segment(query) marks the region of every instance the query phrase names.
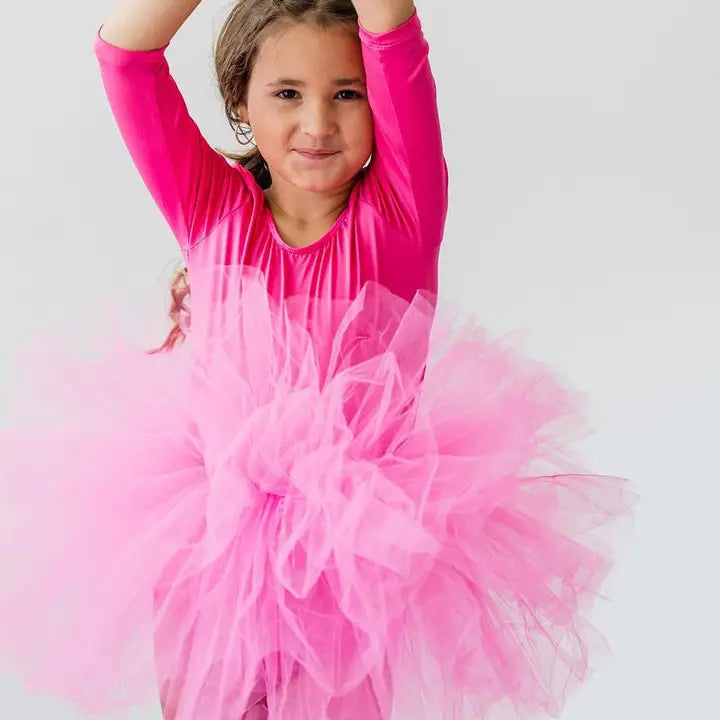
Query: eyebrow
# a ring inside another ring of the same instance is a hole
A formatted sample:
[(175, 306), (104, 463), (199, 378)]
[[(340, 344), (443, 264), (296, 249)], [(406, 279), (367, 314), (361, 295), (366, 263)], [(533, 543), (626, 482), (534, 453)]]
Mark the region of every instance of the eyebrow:
[[(347, 78), (336, 78), (331, 82), (336, 86), (349, 86), (347, 85), (363, 86), (364, 84), (363, 80), (358, 77), (351, 77)], [(287, 85), (289, 86), (302, 87), (306, 86), (306, 82), (291, 78), (280, 78), (275, 81), (267, 84), (268, 86)]]

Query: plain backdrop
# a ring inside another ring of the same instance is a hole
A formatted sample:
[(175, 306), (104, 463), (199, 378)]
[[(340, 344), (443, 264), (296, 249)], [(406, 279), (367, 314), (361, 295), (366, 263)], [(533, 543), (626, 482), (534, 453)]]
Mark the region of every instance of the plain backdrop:
[[(588, 419), (597, 430), (579, 448), (597, 472), (629, 477), (642, 495), (631, 540), (623, 544), (593, 619), (607, 637), (614, 656), (569, 700), (563, 720), (674, 720), (719, 718), (716, 684), (720, 641), (718, 560), (720, 357), (720, 4), (713, 0), (417, 0), (430, 45), (451, 180), (451, 203), (440, 266), (440, 293), (470, 309), (492, 334), (521, 331), (528, 352), (550, 363), (589, 398)], [(81, 334), (100, 297), (112, 297), (131, 315), (144, 311), (160, 343), (167, 328), (165, 315), (171, 271), (181, 258), (174, 239), (128, 158), (107, 106), (91, 43), (112, 6), (111, 0), (5, 3), (0, 24), (0, 210), (2, 217), (0, 248), (0, 394), (12, 387), (18, 347), (41, 331)], [(206, 0), (172, 42), (166, 55), (191, 112), (213, 146), (237, 147), (223, 114), (213, 74), (210, 44), (231, 4)], [(0, 679), (0, 716), (11, 718), (75, 719), (75, 713), (49, 700), (26, 697), (13, 678)], [(159, 708), (146, 708), (134, 717), (160, 719)]]

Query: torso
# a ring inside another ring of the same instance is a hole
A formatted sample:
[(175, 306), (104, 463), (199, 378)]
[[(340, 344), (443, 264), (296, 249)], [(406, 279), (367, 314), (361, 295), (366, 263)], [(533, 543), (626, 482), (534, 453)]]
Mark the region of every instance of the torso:
[[(305, 297), (320, 298), (324, 301), (355, 298), (367, 282), (374, 281), (410, 302), (419, 289), (436, 293), (438, 281), (438, 249), (424, 246), (423, 239), (412, 232), (396, 204), (386, 201), (380, 193), (382, 188), (364, 179), (354, 187), (346, 207), (318, 221), (303, 225), (279, 212), (274, 216), (263, 190), (253, 185), (251, 175), (247, 181), (253, 191), (250, 201), (239, 205), (188, 251), (186, 256), (193, 288), (193, 312), (197, 314), (197, 297), (207, 294), (207, 301), (226, 291), (212, 274), (216, 268), (249, 266), (264, 274), (271, 296), (278, 301), (295, 296), (298, 303)], [(202, 285), (210, 283), (204, 292)]]

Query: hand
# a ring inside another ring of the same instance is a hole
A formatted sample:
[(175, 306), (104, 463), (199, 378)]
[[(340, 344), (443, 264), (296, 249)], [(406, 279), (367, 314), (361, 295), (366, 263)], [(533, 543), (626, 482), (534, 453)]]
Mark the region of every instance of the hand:
[(388, 32), (403, 24), (412, 17), (415, 12), (414, 0), (351, 0), (356, 10), (361, 26), (370, 32), (377, 33)]

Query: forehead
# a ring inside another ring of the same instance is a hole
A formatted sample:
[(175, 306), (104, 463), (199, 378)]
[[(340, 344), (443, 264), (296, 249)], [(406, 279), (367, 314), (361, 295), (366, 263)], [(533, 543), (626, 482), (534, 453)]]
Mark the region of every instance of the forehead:
[(361, 45), (357, 33), (348, 28), (337, 26), (324, 28), (312, 23), (293, 23), (281, 27), (269, 33), (262, 42), (253, 69), (253, 74), (259, 81), (270, 81), (273, 77), (281, 75), (306, 80), (341, 75), (364, 77)]

